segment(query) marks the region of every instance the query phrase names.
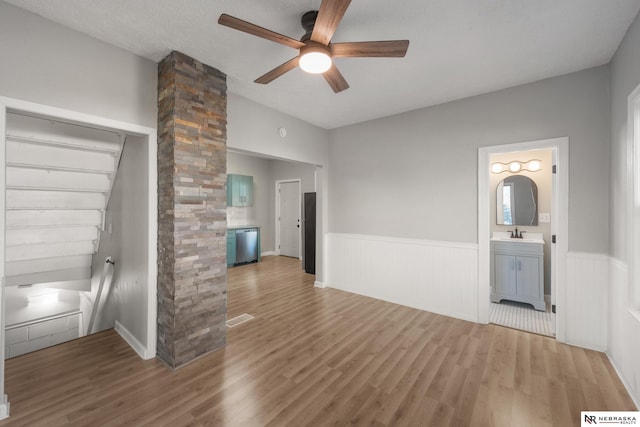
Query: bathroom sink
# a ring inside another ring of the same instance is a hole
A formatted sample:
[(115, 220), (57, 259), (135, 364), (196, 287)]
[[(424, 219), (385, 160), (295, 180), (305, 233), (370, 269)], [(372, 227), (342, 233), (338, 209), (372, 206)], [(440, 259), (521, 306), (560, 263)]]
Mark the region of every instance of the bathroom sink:
[(544, 244), (543, 236), (542, 233), (529, 233), (527, 232), (522, 234), (523, 238), (511, 238), (511, 232), (494, 232), (491, 238), (491, 241), (500, 241), (520, 243), (529, 243)]

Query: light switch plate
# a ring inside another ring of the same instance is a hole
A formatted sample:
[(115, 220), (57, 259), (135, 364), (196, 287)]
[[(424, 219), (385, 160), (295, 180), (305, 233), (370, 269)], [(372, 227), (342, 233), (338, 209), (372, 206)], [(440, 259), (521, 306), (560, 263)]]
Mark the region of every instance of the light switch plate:
[(539, 222), (544, 223), (549, 223), (551, 222), (549, 213), (540, 213), (539, 216)]

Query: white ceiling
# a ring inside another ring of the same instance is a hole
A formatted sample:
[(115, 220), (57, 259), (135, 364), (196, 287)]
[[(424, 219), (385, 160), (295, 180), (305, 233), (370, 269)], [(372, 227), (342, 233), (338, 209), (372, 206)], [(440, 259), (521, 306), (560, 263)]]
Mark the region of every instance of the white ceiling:
[(306, 74), (297, 68), (268, 85), (256, 85), (253, 80), (297, 54), (297, 50), (217, 25), (217, 18), (223, 12), (297, 39), (304, 33), (298, 21), (304, 12), (319, 8), (321, 0), (5, 0), (12, 4), (157, 62), (173, 50), (178, 50), (226, 73), (229, 91), (322, 127), (329, 129), (467, 97), (608, 63), (640, 8), (640, 0), (379, 0), (353, 1), (333, 38), (334, 42), (397, 39), (410, 39), (410, 46), (406, 58), (340, 58), (335, 61), (351, 87), (335, 95), (321, 76)]

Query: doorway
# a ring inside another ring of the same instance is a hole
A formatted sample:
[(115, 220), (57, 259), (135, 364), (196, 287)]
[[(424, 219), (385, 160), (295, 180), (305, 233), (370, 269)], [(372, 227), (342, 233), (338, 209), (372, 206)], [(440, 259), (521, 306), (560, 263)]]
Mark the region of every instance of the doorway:
[[(566, 334), (566, 316), (563, 309), (566, 305), (566, 263), (568, 224), (568, 138), (556, 138), (554, 139), (542, 140), (480, 148), (478, 162), (478, 231), (479, 276), (478, 303), (478, 318), (481, 323), (490, 323), (491, 277), (491, 240), (493, 233), (491, 224), (496, 220), (496, 188), (491, 185), (492, 179), (491, 165), (493, 156), (504, 153), (525, 152), (550, 149), (553, 153), (553, 162), (556, 172), (553, 176), (553, 185), (549, 212), (537, 212), (550, 215), (550, 236), (554, 236), (555, 243), (550, 243), (550, 264), (553, 268), (549, 272), (550, 303), (556, 307), (555, 337), (560, 341), (564, 342)], [(492, 212), (492, 199), (494, 203)]]
[[(7, 159), (7, 120), (11, 114), (15, 125), (16, 117), (27, 117), (44, 119), (75, 126), (70, 129), (79, 130), (87, 128), (110, 132), (139, 140), (141, 147), (140, 155), (146, 160), (148, 166), (142, 179), (147, 189), (146, 206), (140, 213), (144, 218), (145, 238), (148, 257), (141, 265), (147, 279), (144, 288), (138, 288), (139, 296), (136, 300), (142, 318), (135, 319), (142, 330), (134, 334), (128, 328), (132, 323), (122, 319), (122, 323), (116, 322), (116, 330), (138, 354), (141, 358), (148, 359), (155, 357), (156, 336), (157, 220), (157, 150), (155, 129), (62, 109), (0, 96), (0, 140), (4, 148), (0, 152), (0, 211), (3, 215), (2, 228), (0, 232), (0, 276), (3, 282), (0, 292), (1, 299), (0, 306), (4, 306), (7, 296), (4, 285), (8, 274), (18, 277), (23, 273), (17, 269), (27, 263), (29, 268), (34, 268), (34, 262), (23, 263), (18, 256), (21, 252), (13, 250), (16, 261), (14, 271), (7, 271), (7, 255), (12, 256), (6, 249), (7, 244), (13, 245), (12, 240), (7, 241), (8, 234), (5, 211), (9, 208), (19, 207), (28, 200), (42, 202), (46, 197), (30, 197), (24, 200), (16, 198), (18, 194), (7, 179), (7, 160), (13, 162), (11, 173), (24, 178), (43, 175), (44, 169), (33, 167), (23, 169), (19, 157), (25, 154), (22, 150), (14, 151)], [(60, 180), (54, 183), (45, 181), (46, 185), (56, 187), (55, 191), (62, 191), (63, 187), (69, 198), (84, 203), (98, 198), (103, 190), (97, 188), (91, 197), (80, 197), (75, 195), (77, 188), (66, 188), (63, 184), (65, 179), (81, 172), (61, 164), (53, 168), (61, 173), (56, 174)], [(30, 302), (41, 306), (54, 297), (58, 299), (60, 292), (56, 294), (36, 294)], [(4, 349), (6, 336), (5, 329), (7, 312), (3, 310), (0, 316), (0, 344)], [(0, 358), (0, 396), (4, 396), (4, 358)], [(80, 274), (82, 270), (71, 264), (66, 269), (68, 273)], [(0, 417), (6, 413), (6, 400), (0, 403)], [(67, 156), (52, 156), (47, 160), (67, 161)], [(9, 191), (13, 201), (21, 204), (13, 206), (6, 203)], [(29, 147), (33, 148), (42, 142), (36, 138), (29, 142)], [(49, 230), (36, 239), (39, 243), (45, 234), (50, 236), (57, 233)], [(57, 149), (71, 149), (64, 144), (58, 144)], [(39, 271), (29, 271), (31, 281)], [(87, 152), (100, 152), (102, 148), (94, 147)], [(12, 141), (14, 148), (18, 147), (19, 141)], [(24, 215), (18, 218), (21, 222), (27, 219)], [(72, 237), (78, 239), (79, 233), (72, 233)], [(45, 264), (49, 261), (38, 261), (39, 264)], [(70, 216), (63, 216), (63, 220), (68, 220)], [(44, 151), (54, 149), (48, 146)], [(21, 280), (28, 278), (22, 274)], [(84, 218), (84, 214), (80, 214), (80, 219)], [(34, 192), (41, 190), (29, 189)], [(69, 234), (66, 230), (63, 234)]]
[(490, 323), (547, 336), (555, 337), (555, 316), (553, 308), (551, 274), (553, 270), (551, 252), (553, 247), (551, 229), (555, 218), (551, 215), (554, 186), (553, 166), (556, 155), (555, 149), (513, 151), (492, 154), (490, 158), (491, 170), (489, 187), (491, 200), (490, 206), (491, 250), (491, 288)]
[(296, 258), (301, 258), (300, 247), (301, 249), (301, 201), (300, 180), (293, 180), (289, 181), (276, 181), (276, 204), (277, 208), (276, 217), (276, 254)]

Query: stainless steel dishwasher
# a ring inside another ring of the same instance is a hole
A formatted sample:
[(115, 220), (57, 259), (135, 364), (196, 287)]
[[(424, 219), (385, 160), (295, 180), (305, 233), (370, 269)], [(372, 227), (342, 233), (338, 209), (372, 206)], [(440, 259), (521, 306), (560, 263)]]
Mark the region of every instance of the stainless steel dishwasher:
[(258, 249), (257, 245), (258, 237), (258, 230), (255, 228), (250, 228), (246, 229), (236, 229), (236, 264), (240, 264), (258, 261)]

